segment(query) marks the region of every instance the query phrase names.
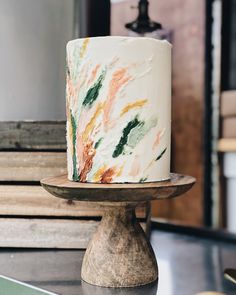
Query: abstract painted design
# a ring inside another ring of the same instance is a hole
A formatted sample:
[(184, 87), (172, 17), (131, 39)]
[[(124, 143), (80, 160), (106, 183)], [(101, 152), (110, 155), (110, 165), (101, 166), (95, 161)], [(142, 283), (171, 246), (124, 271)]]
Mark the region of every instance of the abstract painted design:
[[(67, 117), (67, 143), (68, 177), (72, 181), (105, 183), (120, 182), (140, 182), (156, 181), (168, 178), (169, 168), (169, 135), (170, 123), (169, 116), (160, 124), (162, 117), (158, 115), (165, 110), (170, 111), (166, 105), (162, 110), (162, 103), (158, 103), (158, 98), (153, 97), (155, 89), (148, 89), (153, 82), (152, 71), (152, 59), (135, 60), (124, 58), (117, 48), (123, 53), (121, 46), (126, 46), (129, 51), (130, 44), (125, 38), (117, 37), (105, 37), (103, 38), (80, 39), (69, 42), (67, 46), (67, 72), (66, 95)], [(147, 89), (138, 91), (137, 87), (144, 87), (144, 81), (148, 81)], [(104, 47), (104, 53), (100, 52)]]

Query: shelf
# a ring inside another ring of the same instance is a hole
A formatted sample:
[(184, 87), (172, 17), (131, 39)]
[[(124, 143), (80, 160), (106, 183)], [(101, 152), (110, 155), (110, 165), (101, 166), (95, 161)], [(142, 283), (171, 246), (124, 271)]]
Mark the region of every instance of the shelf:
[(221, 138), (220, 140), (219, 138), (218, 145), (218, 151), (221, 152), (236, 152), (236, 138)]

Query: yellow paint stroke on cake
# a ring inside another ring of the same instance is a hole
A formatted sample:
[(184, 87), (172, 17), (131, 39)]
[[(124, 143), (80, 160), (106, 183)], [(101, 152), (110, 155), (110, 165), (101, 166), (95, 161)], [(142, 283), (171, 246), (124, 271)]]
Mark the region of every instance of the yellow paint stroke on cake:
[(119, 69), (113, 73), (112, 78), (109, 84), (109, 89), (108, 96), (105, 103), (104, 110), (104, 125), (105, 129), (108, 129), (110, 117), (110, 113), (112, 109), (113, 103), (115, 99), (116, 95), (123, 85), (124, 86), (131, 78), (131, 76), (127, 74), (128, 69), (126, 68), (121, 68)]
[(124, 165), (124, 163), (119, 169), (117, 172), (116, 177), (117, 177), (121, 176), (123, 171)]
[(109, 183), (111, 182), (113, 177), (115, 176), (117, 177), (121, 176), (124, 167), (124, 163), (118, 170), (114, 165), (113, 167), (109, 167), (105, 164), (106, 165), (101, 166), (96, 172), (93, 176), (93, 181), (96, 182)]
[(100, 182), (102, 176), (107, 169), (107, 165), (106, 164), (104, 165), (103, 166), (99, 168), (93, 176), (93, 181), (96, 182)]
[(81, 48), (80, 51), (79, 55), (81, 59), (83, 58), (86, 52), (88, 45), (88, 44), (90, 40), (89, 38), (85, 38), (85, 40), (84, 40)]
[(68, 153), (72, 154), (73, 148), (72, 140), (73, 134), (71, 119), (71, 117), (70, 116), (66, 117), (68, 118), (67, 123), (67, 136), (68, 140), (67, 141)]
[(125, 106), (122, 110), (120, 114), (120, 116), (122, 116), (130, 110), (135, 108), (139, 108), (146, 104), (148, 100), (146, 99), (142, 99), (144, 100), (139, 100), (133, 103), (130, 103)]
[(101, 103), (100, 102), (97, 106), (97, 107), (94, 113), (86, 127), (84, 131), (82, 136), (83, 140), (84, 141), (86, 142), (89, 136), (92, 132), (96, 124), (97, 117), (99, 116), (103, 109), (103, 104)]

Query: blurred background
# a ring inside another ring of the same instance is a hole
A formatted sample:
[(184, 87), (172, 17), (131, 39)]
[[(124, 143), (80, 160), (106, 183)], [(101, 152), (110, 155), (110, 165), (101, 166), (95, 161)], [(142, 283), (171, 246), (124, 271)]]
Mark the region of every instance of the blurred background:
[[(172, 172), (188, 174), (197, 178), (197, 182), (191, 191), (177, 200), (155, 202), (152, 206), (152, 216), (173, 223), (223, 229), (236, 234), (236, 68), (236, 0), (164, 0), (150, 0), (148, 11), (139, 11), (137, 0), (27, 0), (0, 0), (0, 149), (5, 152), (3, 161), (0, 154), (0, 176), (2, 181), (27, 181), (23, 178), (15, 177), (19, 170), (14, 170), (11, 175), (6, 177), (6, 152), (25, 151), (32, 151), (33, 132), (26, 140), (24, 133), (16, 135), (25, 120), (43, 123), (53, 121), (65, 123), (65, 47), (68, 40), (85, 36), (128, 35), (146, 35), (156, 38), (168, 38), (173, 45), (172, 114)], [(64, 133), (49, 129), (54, 140), (50, 150), (55, 150), (56, 141), (60, 146), (60, 151), (65, 151)], [(0, 213), (4, 215), (8, 214), (17, 215), (12, 211), (7, 210)], [(39, 152), (44, 148), (37, 142)]]

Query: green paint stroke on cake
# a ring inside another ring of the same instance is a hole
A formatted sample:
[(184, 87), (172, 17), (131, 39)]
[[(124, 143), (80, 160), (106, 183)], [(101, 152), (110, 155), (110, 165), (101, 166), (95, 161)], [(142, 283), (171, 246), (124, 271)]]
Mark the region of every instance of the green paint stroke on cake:
[(73, 180), (78, 182), (79, 178), (77, 171), (77, 167), (76, 150), (76, 122), (74, 117), (71, 112), (71, 119), (72, 131), (72, 135), (73, 151)]
[(94, 148), (97, 149), (101, 143), (103, 139), (103, 137), (102, 137), (95, 143)]
[(148, 132), (157, 125), (157, 118), (153, 118), (155, 117), (151, 118), (146, 122), (143, 121), (131, 131), (128, 137), (127, 145), (132, 148), (135, 148), (137, 144), (141, 141)]
[(91, 107), (91, 106), (93, 103), (98, 97), (100, 90), (102, 86), (102, 83), (105, 77), (105, 69), (101, 74), (98, 79), (94, 84), (87, 92), (87, 93), (83, 102), (83, 106), (87, 106)]
[(138, 181), (141, 183), (145, 182), (147, 179), (147, 177), (143, 177), (145, 178), (142, 178)]
[(166, 147), (158, 156), (155, 160), (156, 161), (157, 161), (162, 158), (162, 157), (165, 153), (167, 149)]
[(137, 126), (141, 124), (143, 124), (143, 122), (139, 121), (138, 117), (136, 116), (133, 120), (129, 122), (123, 130), (122, 135), (119, 142), (116, 146), (114, 151), (112, 155), (113, 157), (114, 158), (115, 158), (122, 154), (124, 150), (124, 148), (127, 143), (129, 134), (130, 134), (131, 130), (135, 128)]

